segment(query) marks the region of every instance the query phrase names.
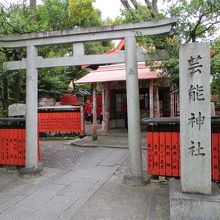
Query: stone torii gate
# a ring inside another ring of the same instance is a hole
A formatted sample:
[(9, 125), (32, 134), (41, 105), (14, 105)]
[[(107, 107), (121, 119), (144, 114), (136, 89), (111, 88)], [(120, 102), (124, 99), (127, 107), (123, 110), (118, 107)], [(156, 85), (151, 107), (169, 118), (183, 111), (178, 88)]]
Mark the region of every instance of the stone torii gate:
[[(4, 62), (4, 69), (11, 70), (26, 69), (26, 160), (25, 167), (22, 172), (24, 174), (34, 174), (41, 171), (38, 165), (37, 153), (38, 133), (37, 125), (38, 121), (37, 110), (38, 98), (37, 100), (38, 82), (38, 68), (81, 65), (88, 64), (126, 63), (126, 85), (127, 95), (128, 117), (128, 135), (130, 155), (130, 175), (129, 179), (138, 184), (143, 181), (142, 170), (142, 160), (140, 139), (140, 118), (139, 93), (137, 71), (137, 61), (143, 61), (147, 59), (145, 55), (136, 50), (136, 36), (155, 35), (164, 34), (170, 32), (172, 26), (176, 24), (176, 19), (164, 19), (164, 20), (114, 26), (99, 27), (82, 29), (65, 30), (50, 32), (24, 34), (16, 36), (4, 36), (0, 37), (0, 47), (5, 48), (26, 48), (27, 53), (26, 58), (20, 61)], [(94, 41), (114, 40), (117, 39), (125, 39), (125, 51), (115, 54), (85, 55), (84, 50), (84, 43)], [(68, 57), (50, 58), (43, 58), (38, 56), (38, 47), (65, 44), (68, 43), (73, 43), (73, 56)]]

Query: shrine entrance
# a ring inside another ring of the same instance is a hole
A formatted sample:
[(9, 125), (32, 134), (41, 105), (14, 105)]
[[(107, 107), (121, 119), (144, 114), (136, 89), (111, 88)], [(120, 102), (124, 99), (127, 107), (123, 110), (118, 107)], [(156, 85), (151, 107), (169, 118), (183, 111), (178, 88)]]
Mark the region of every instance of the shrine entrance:
[[(130, 156), (130, 176), (137, 182), (142, 182), (142, 159), (140, 143), (140, 116), (139, 91), (137, 73), (137, 62), (146, 61), (149, 57), (136, 49), (136, 36), (157, 35), (169, 33), (172, 27), (176, 23), (176, 19), (164, 19), (164, 20), (121, 25), (81, 29), (67, 30), (49, 32), (25, 34), (17, 36), (4, 36), (0, 37), (0, 47), (5, 48), (25, 48), (27, 52), (26, 59), (4, 63), (4, 69), (11, 70), (26, 69), (26, 154), (25, 167), (22, 171), (26, 174), (32, 174), (40, 171), (38, 164), (37, 150), (38, 142), (38, 121), (37, 108), (38, 100), (37, 96), (38, 90), (38, 69), (40, 68), (73, 66), (77, 65), (94, 64), (103, 64), (126, 63), (126, 86), (128, 114), (128, 136)], [(125, 39), (125, 51), (115, 54), (86, 55), (84, 51), (84, 43), (95, 41), (115, 40), (118, 39)], [(60, 45), (69, 43), (73, 44), (73, 55), (68, 57), (50, 58), (43, 58), (38, 55), (38, 48), (43, 46)], [(94, 100), (93, 108), (96, 109), (96, 101)], [(94, 134), (96, 131), (96, 123), (94, 123)], [(96, 92), (95, 86), (92, 93)], [(109, 117), (107, 114), (105, 117)]]

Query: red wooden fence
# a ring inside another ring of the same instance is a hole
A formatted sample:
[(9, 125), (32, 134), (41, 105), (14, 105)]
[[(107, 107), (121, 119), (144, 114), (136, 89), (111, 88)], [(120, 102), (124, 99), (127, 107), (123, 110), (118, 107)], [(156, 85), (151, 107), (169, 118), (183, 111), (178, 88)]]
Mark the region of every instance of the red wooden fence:
[[(25, 165), (25, 128), (1, 128), (0, 131), (0, 164), (5, 165)], [(40, 155), (39, 140), (38, 143), (38, 158), (40, 161)]]
[[(24, 123), (20, 128), (18, 124), (13, 128), (10, 127), (10, 125), (0, 128), (0, 164), (3, 165), (21, 165), (21, 166), (25, 165), (25, 128)], [(73, 112), (42, 112), (38, 113), (38, 126), (39, 132), (72, 132), (81, 133), (82, 126), (81, 125), (81, 117), (79, 111), (75, 111)], [(39, 138), (38, 141), (38, 158), (40, 161), (40, 149)]]
[[(148, 170), (148, 174), (153, 175), (168, 176), (172, 176), (176, 177), (180, 176), (180, 137), (179, 132), (171, 131), (166, 132), (162, 131), (147, 131), (147, 152)], [(212, 179), (216, 181), (220, 181), (220, 133), (212, 132), (211, 142), (212, 141), (211, 147), (212, 161)]]
[(41, 112), (43, 113), (38, 113), (38, 126), (39, 132), (73, 132), (80, 133), (81, 129), (81, 119), (80, 112)]

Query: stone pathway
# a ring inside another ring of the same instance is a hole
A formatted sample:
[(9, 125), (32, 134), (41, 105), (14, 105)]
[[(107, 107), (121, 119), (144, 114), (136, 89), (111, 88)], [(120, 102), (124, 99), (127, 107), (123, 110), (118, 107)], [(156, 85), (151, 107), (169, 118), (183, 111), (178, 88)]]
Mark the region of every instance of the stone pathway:
[(18, 195), (7, 202), (0, 205), (0, 220), (53, 220), (66, 220), (72, 217), (80, 208), (112, 175), (128, 158), (128, 150), (124, 149), (101, 148), (97, 148), (83, 157), (76, 166), (68, 168), (38, 185), (31, 190), (24, 190), (23, 193)]
[(169, 190), (168, 183), (163, 182), (163, 183), (156, 179), (149, 184), (139, 187), (134, 187), (123, 183), (123, 178), (125, 174), (129, 173), (129, 160), (127, 160), (103, 185), (69, 220), (169, 220)]

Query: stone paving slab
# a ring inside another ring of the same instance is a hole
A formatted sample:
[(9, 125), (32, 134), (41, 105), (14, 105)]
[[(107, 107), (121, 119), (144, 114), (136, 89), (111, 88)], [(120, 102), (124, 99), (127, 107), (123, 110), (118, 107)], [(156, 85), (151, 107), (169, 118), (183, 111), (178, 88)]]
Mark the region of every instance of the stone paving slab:
[(100, 166), (114, 166), (117, 162), (121, 160), (121, 159), (125, 154), (123, 149), (119, 149), (116, 151), (113, 150), (109, 156), (98, 165)]
[(61, 196), (63, 195), (56, 195), (51, 199), (46, 203), (46, 204), (36, 211), (30, 214), (29, 219), (34, 220), (41, 220), (39, 219), (46, 220), (51, 220), (55, 219), (69, 207), (73, 205), (77, 200), (78, 198), (77, 196), (69, 195)]
[(17, 205), (22, 207), (31, 209), (36, 210), (37, 210), (46, 203), (59, 192), (66, 186), (60, 185), (50, 184), (46, 184), (38, 190), (17, 204)]
[(57, 195), (64, 196), (73, 196), (77, 198), (79, 198), (82, 194), (83, 192), (87, 191), (98, 181), (90, 178), (79, 178), (68, 186), (66, 187), (57, 194)]
[(22, 207), (18, 206), (14, 206), (10, 208), (3, 212), (5, 214), (1, 214), (0, 217), (1, 220), (27, 220), (31, 213), (33, 213), (35, 210)]
[[(11, 197), (12, 198), (8, 200), (4, 203), (0, 205), (0, 214), (8, 209), (13, 207), (14, 206), (19, 202), (26, 198), (26, 196), (22, 195), (13, 195), (15, 196)], [(1, 215), (0, 215), (0, 219), (1, 219)]]
[[(152, 182), (145, 186), (137, 187), (133, 187), (122, 183), (124, 175), (128, 172), (128, 163), (124, 163), (102, 186), (102, 187), (93, 194), (86, 203), (85, 203), (71, 216), (70, 220), (169, 220), (169, 189), (167, 184), (162, 184), (158, 181), (157, 183)], [(63, 220), (66, 218), (60, 218)], [(152, 201), (154, 203), (151, 205)]]
[[(20, 201), (15, 199), (8, 203), (7, 205), (0, 214), (0, 220), (16, 219), (17, 220), (36, 219), (41, 220), (67, 219), (71, 217), (111, 176), (124, 162), (128, 157), (128, 150), (116, 149), (98, 148), (89, 153), (83, 158), (80, 161), (74, 168), (70, 168), (45, 182), (34, 188), (31, 193), (29, 192), (22, 197), (20, 197)], [(118, 152), (118, 156), (116, 156), (116, 152)]]
[(69, 219), (76, 214), (76, 213), (91, 197), (109, 178), (119, 167), (117, 164), (112, 171), (112, 172), (107, 175), (101, 179), (100, 179), (89, 189), (88, 189), (86, 193), (82, 194), (81, 198), (78, 200), (70, 207), (61, 214), (60, 215), (56, 220), (65, 220)]

